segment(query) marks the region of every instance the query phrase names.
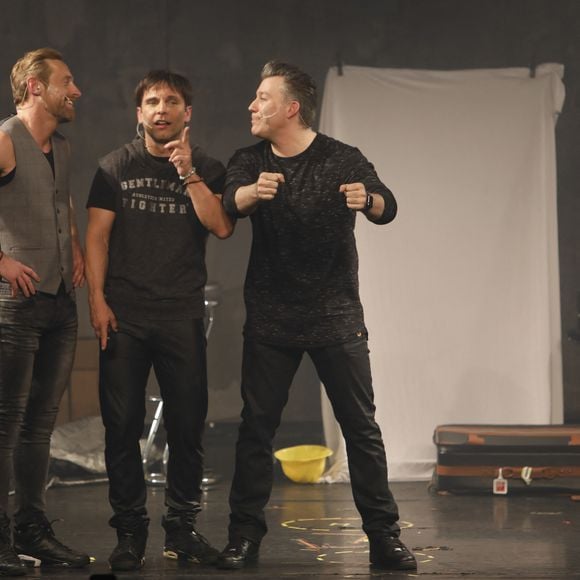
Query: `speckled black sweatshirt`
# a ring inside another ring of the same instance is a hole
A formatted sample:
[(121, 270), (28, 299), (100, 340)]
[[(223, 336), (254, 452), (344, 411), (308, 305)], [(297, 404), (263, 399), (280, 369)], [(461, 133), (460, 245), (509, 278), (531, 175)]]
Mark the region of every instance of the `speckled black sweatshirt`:
[(262, 172), (281, 173), (286, 177), (273, 201), (261, 201), (251, 215), (253, 238), (245, 285), (246, 321), (244, 332), (246, 338), (281, 346), (314, 347), (347, 341), (357, 333), (366, 333), (358, 283), (358, 258), (354, 233), (356, 212), (346, 206), (345, 196), (338, 188), (343, 184), (362, 182), (370, 193), (380, 194), (385, 199), (385, 209), (377, 224), (386, 224), (393, 220), (398, 209), (393, 193), (379, 180), (372, 164), (355, 148), (319, 133), (305, 151), (293, 158), (275, 156), (269, 142), (265, 141), (237, 151), (229, 162), (224, 195), (224, 204), (229, 214), (237, 218), (244, 217), (237, 210), (234, 197), (239, 187), (255, 183)]

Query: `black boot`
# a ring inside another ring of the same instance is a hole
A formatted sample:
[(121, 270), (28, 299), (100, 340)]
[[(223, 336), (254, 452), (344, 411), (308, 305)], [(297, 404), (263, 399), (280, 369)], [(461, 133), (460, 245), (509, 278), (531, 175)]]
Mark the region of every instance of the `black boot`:
[(26, 570), (17, 555), (12, 546), (9, 520), (5, 513), (0, 513), (0, 576), (21, 576), (25, 574)]
[(188, 514), (181, 517), (177, 516), (163, 517), (162, 524), (166, 532), (165, 542), (163, 554), (166, 558), (182, 560), (207, 565), (216, 564), (219, 552), (209, 544), (208, 540), (196, 530), (194, 517), (188, 517)]
[(245, 567), (254, 565), (258, 562), (259, 552), (259, 544), (248, 539), (244, 538), (237, 538), (231, 540), (218, 557), (217, 566), (220, 569), (241, 569)]
[(14, 533), (14, 548), (19, 557), (29, 565), (36, 567), (40, 566), (45, 567), (80, 568), (87, 566), (90, 562), (90, 557), (86, 554), (74, 550), (63, 544), (56, 538), (51, 525), (43, 514), (37, 514), (33, 520), (15, 526)]
[(403, 543), (399, 538), (386, 534), (368, 535), (370, 552), (369, 557), (371, 565), (378, 568), (388, 570), (417, 570), (417, 562), (413, 554)]
[(148, 529), (147, 524), (131, 528), (117, 527), (117, 533), (118, 541), (117, 545), (109, 557), (109, 562), (110, 566), (113, 571), (131, 571), (138, 570), (144, 566), (146, 545), (148, 536)]

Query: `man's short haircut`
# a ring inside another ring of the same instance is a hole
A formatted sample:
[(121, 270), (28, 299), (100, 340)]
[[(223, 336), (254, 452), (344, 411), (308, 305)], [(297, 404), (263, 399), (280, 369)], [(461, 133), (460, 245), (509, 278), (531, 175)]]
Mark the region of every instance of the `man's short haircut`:
[(135, 90), (135, 101), (137, 107), (141, 107), (144, 93), (153, 87), (159, 85), (166, 85), (179, 93), (183, 99), (186, 106), (192, 106), (193, 90), (191, 84), (187, 78), (177, 73), (166, 70), (152, 70), (139, 82)]
[(27, 92), (27, 82), (30, 77), (36, 78), (45, 85), (48, 85), (52, 69), (48, 60), (58, 60), (63, 61), (62, 55), (59, 51), (47, 47), (28, 52), (15, 63), (12, 69), (10, 77), (14, 104), (17, 106), (21, 104), (26, 100)]
[(263, 68), (261, 74), (261, 79), (277, 76), (283, 77), (285, 86), (286, 93), (291, 100), (296, 100), (300, 106), (300, 117), (303, 125), (310, 128), (313, 124), (316, 116), (317, 102), (317, 91), (316, 86), (312, 78), (306, 73), (300, 70), (297, 66), (287, 63), (273, 60), (266, 63)]

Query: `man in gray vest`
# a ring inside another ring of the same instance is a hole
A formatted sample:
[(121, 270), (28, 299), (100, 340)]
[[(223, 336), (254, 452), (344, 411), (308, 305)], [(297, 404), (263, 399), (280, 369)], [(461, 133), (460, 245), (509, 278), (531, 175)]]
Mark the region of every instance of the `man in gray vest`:
[[(74, 103), (81, 94), (59, 52), (47, 47), (26, 53), (12, 68), (11, 83), (17, 114), (0, 122), (0, 575), (24, 575), (25, 569), (22, 560), (41, 566), (82, 567), (90, 563), (89, 556), (71, 549), (57, 540), (45, 513), (45, 488), (51, 436), (62, 395), (69, 381), (76, 346), (77, 316), (74, 289), (84, 283), (84, 264), (69, 193), (69, 144), (56, 130), (60, 123), (72, 121), (75, 115)], [(14, 509), (14, 542), (12, 546), (8, 515), (9, 476), (13, 470), (16, 493)]]

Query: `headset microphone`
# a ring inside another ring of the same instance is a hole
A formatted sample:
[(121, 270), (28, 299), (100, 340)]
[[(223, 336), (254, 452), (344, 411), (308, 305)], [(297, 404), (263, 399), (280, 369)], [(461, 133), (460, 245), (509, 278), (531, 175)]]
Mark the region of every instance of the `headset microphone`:
[(260, 120), (268, 119), (274, 117), (279, 111), (279, 109), (276, 109), (273, 113), (269, 114), (263, 114), (261, 111), (257, 113)]

